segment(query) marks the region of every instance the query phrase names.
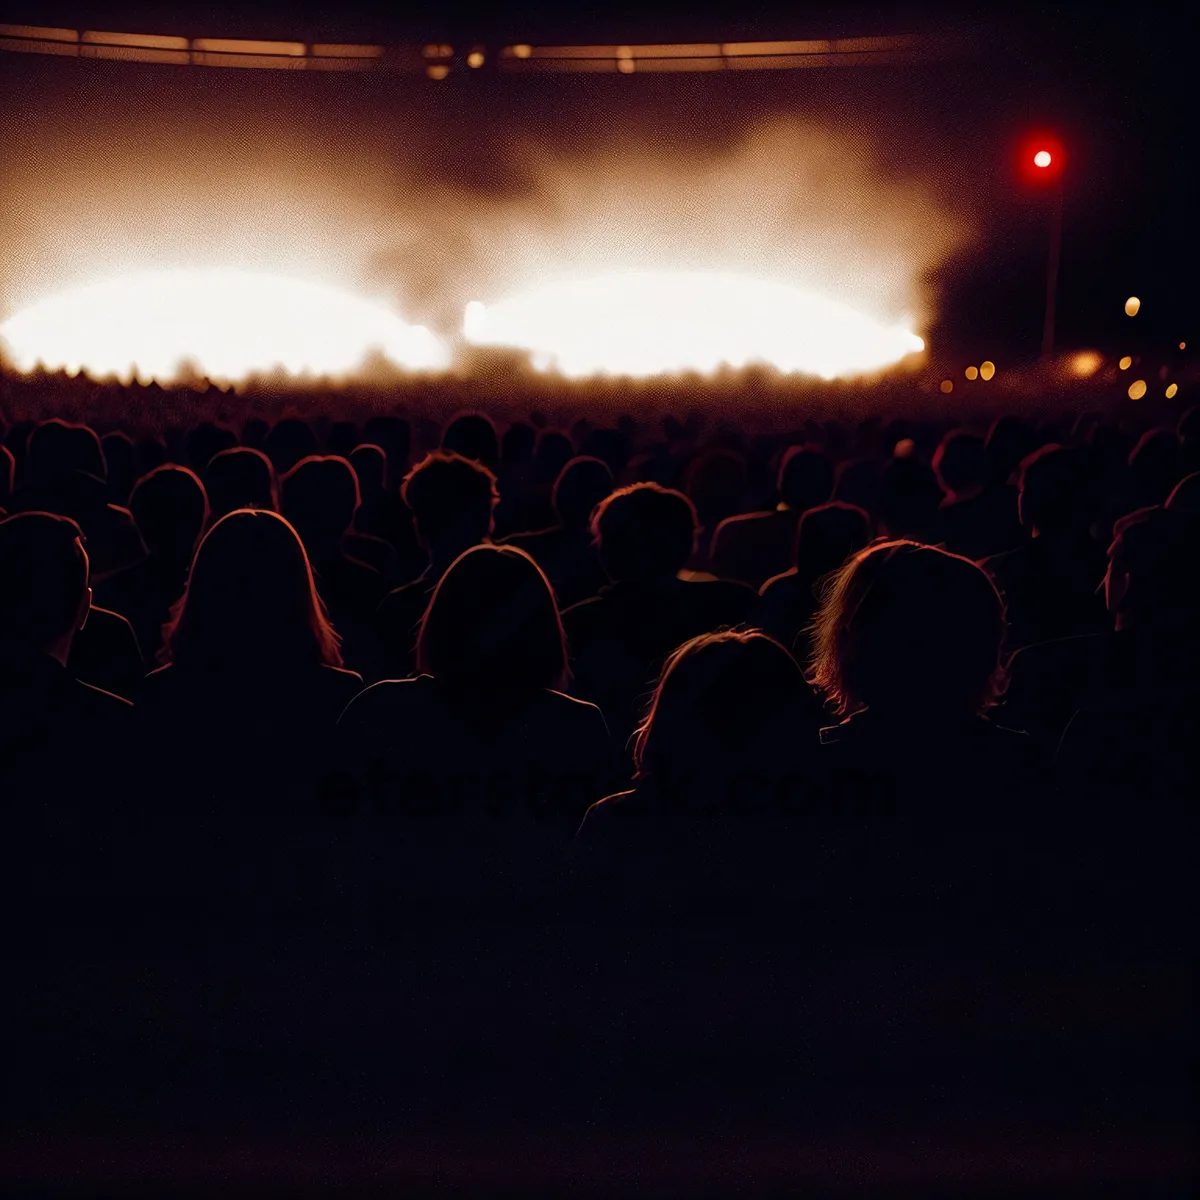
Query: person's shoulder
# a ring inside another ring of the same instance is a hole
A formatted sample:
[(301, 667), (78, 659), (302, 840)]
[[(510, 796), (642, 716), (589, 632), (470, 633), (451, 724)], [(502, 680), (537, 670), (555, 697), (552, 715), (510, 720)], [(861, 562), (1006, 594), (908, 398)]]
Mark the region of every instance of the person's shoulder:
[(433, 681), (431, 677), (423, 675), (413, 679), (383, 680), (362, 689), (361, 678), (357, 677), (359, 688), (350, 700), (342, 716), (342, 724), (370, 723), (378, 719), (386, 719), (391, 715), (428, 705), (433, 691)]
[(795, 567), (771, 577), (764, 582), (759, 591), (759, 597), (765, 597), (770, 590), (774, 589), (774, 593), (785, 593), (797, 587), (798, 572)]
[(79, 680), (72, 680), (73, 688), (72, 698), (79, 707), (102, 719), (119, 721), (128, 719), (134, 713), (134, 705), (124, 698)]

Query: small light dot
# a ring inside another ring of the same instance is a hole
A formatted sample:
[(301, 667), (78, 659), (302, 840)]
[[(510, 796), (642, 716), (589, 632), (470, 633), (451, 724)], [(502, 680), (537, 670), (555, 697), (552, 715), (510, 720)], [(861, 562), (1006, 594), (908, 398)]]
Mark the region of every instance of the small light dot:
[(996, 368), (994, 363), (990, 361), (984, 361), (979, 368), (980, 377), (985, 381), (991, 380), (994, 376), (996, 372)]
[(1179, 350), (1186, 350), (1186, 342), (1181, 341), (1179, 344)]
[(946, 379), (940, 383), (940, 390), (944, 393), (950, 394), (953, 390), (953, 381)]
[(531, 57), (532, 51), (531, 46), (524, 44), (520, 44), (513, 47), (512, 51), (514, 56), (521, 59), (527, 59)]
[(898, 441), (894, 448), (894, 457), (899, 458), (905, 458), (911, 456), (915, 448), (914, 440), (910, 438), (903, 438)]
[(617, 66), (620, 73), (634, 73), (635, 69), (634, 61), (630, 58), (626, 58), (622, 57), (617, 59)]
[(437, 80), (443, 80), (449, 75), (449, 67), (445, 65), (431, 65), (427, 67), (427, 75), (430, 79)]
[(1141, 300), (1135, 296), (1131, 296), (1126, 300), (1124, 308), (1127, 315), (1131, 317), (1136, 316), (1140, 309)]
[(473, 69), (481, 68), (484, 63), (485, 59), (484, 54), (479, 51), (473, 51), (467, 55), (467, 66)]
[(1145, 380), (1136, 380), (1130, 386), (1128, 390), (1128, 395), (1131, 400), (1139, 400), (1146, 394), (1147, 386)]
[(1119, 361), (1118, 365), (1120, 370), (1127, 370), (1132, 364), (1132, 358), (1129, 356), (1123, 356)]
[(1034, 156), (1034, 164), (1040, 168), (1045, 168), (1049, 166), (1052, 160), (1052, 155), (1047, 151), (1043, 150), (1037, 152)]
[(978, 369), (974, 365), (966, 367), (965, 375), (968, 380), (974, 380), (978, 378), (979, 373)]
[(1166, 389), (1165, 394), (1168, 399), (1174, 398), (1178, 391), (1178, 385), (1172, 382)]

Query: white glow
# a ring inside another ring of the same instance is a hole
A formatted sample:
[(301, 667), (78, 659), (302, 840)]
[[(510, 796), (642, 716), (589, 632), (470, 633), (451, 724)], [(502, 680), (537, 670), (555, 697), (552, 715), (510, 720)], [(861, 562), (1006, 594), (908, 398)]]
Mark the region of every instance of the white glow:
[(292, 374), (340, 375), (355, 371), (371, 351), (379, 351), (396, 365), (413, 369), (434, 369), (448, 366), (449, 351), (426, 327), (409, 325), (387, 309), (330, 286), (232, 269), (162, 271), (129, 276), (80, 287), (31, 305), (0, 325), (0, 333), (18, 369), (31, 370), (39, 361), (48, 368), (128, 377), (134, 364), (140, 377), (171, 380), (185, 359), (213, 379), (232, 380), (280, 366)]
[(924, 348), (924, 342), (905, 323), (889, 327), (845, 305), (797, 287), (726, 272), (632, 272), (546, 285), (488, 307), (472, 301), (464, 315), (464, 337), (473, 344), (517, 347), (531, 350), (538, 369), (555, 368), (569, 378), (601, 374), (642, 376), (690, 370), (708, 373), (726, 365), (737, 369), (754, 363), (769, 364), (786, 373), (805, 373), (828, 379), (876, 371)]

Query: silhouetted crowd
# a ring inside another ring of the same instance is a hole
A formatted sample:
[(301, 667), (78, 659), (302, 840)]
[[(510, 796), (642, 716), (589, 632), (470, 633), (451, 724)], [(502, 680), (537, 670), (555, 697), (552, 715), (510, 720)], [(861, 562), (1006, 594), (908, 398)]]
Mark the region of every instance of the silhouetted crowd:
[[(1012, 952), (1175, 963), (1190, 954), (1200, 716), (1200, 412), (1188, 410), (1175, 426), (1139, 430), (1107, 417), (1000, 418), (981, 430), (908, 419), (804, 420), (789, 432), (732, 431), (692, 420), (496, 424), (480, 412), (457, 415), (432, 439), (397, 414), (352, 421), (199, 422), (162, 436), (46, 420), (4, 426), (0, 462), (0, 767), (9, 940), (73, 995), (84, 971), (125, 980), (89, 997), (107, 1015), (85, 1017), (33, 987), (28, 1018), (55, 1022), (11, 1051), (20, 1079), (54, 1079), (58, 1102), (90, 1060), (108, 1112), (113, 1078), (144, 1096), (178, 1096), (182, 1042), (162, 1032), (165, 999), (136, 1011), (143, 961), (177, 964), (239, 1048), (234, 1059), (282, 1104), (343, 1104), (366, 1092), (426, 1114), (553, 1096), (557, 1117), (732, 1104), (803, 1114), (817, 1094), (823, 1114), (852, 1122), (909, 1086), (942, 1115), (1013, 1084), (1014, 1061), (1034, 1062), (1035, 1090), (1144, 1113), (1148, 1095), (1179, 1111), (1172, 1025), (1125, 1024), (1133, 1056), (1001, 1048), (1029, 1025), (989, 1026), (952, 1054), (944, 1022), (897, 1045), (795, 998), (814, 961), (963, 962)], [(253, 1028), (210, 997), (238, 962), (240, 972), (275, 972)], [(1162, 1040), (1153, 1085), (1099, 1078)]]

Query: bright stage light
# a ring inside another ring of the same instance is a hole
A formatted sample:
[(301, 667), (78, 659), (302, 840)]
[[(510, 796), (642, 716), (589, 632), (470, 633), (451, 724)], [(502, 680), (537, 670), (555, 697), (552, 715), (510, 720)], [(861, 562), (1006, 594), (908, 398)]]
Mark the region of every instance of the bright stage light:
[(49, 368), (128, 377), (134, 365), (140, 378), (173, 379), (181, 362), (191, 362), (212, 379), (238, 380), (255, 371), (269, 371), (280, 366), (292, 374), (339, 375), (354, 372), (373, 351), (408, 369), (438, 369), (449, 365), (449, 349), (424, 327), (409, 325), (386, 308), (325, 285), (231, 269), (160, 271), (80, 287), (29, 306), (0, 326), (0, 333), (19, 369), (30, 370), (39, 362)]
[(631, 272), (549, 284), (489, 306), (473, 301), (464, 311), (464, 336), (471, 344), (515, 347), (529, 350), (538, 369), (552, 368), (571, 378), (599, 375), (647, 376), (682, 371), (712, 372), (723, 366), (738, 368), (759, 362), (786, 373), (802, 373), (830, 379), (876, 371), (924, 349), (924, 341), (905, 323), (889, 326), (843, 304), (797, 287), (724, 272)]
[(1131, 317), (1136, 316), (1140, 309), (1141, 302), (1139, 298), (1135, 296), (1131, 296), (1126, 301), (1124, 307), (1125, 313)]
[(1070, 368), (1073, 374), (1082, 378), (1090, 377), (1101, 367), (1103, 360), (1099, 354), (1093, 351), (1081, 351), (1072, 356), (1070, 363)]
[(1048, 168), (1051, 164), (1052, 160), (1052, 156), (1049, 151), (1041, 150), (1034, 154), (1034, 162), (1037, 167), (1043, 169)]

